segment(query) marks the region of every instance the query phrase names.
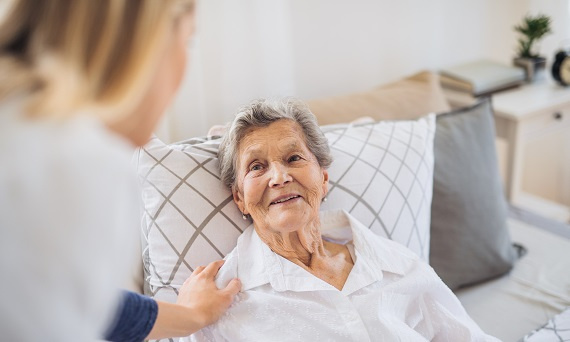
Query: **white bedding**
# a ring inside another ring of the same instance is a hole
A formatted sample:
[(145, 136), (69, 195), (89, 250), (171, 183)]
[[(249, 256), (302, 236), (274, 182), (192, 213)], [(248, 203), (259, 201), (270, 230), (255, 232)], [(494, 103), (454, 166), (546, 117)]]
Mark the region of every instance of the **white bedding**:
[(570, 303), (570, 240), (538, 228), (513, 219), (509, 219), (509, 227), (513, 241), (522, 244), (528, 250), (526, 255), (521, 258), (509, 274), (500, 278), (482, 284), (459, 290), (456, 293), (468, 312), (484, 331), (506, 342), (519, 340), (532, 331), (542, 326), (551, 318), (565, 309)]
[(570, 341), (570, 307), (564, 311), (551, 319), (542, 327), (533, 332), (525, 337), (523, 341), (526, 342), (539, 342), (562, 341)]

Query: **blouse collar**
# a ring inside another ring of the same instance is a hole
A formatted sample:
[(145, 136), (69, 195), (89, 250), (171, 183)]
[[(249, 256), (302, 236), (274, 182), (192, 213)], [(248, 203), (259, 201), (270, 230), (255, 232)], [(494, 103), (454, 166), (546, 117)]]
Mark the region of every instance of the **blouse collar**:
[[(398, 253), (394, 248), (390, 248), (394, 242), (381, 238), (375, 234), (344, 210), (321, 212), (321, 235), (328, 240), (342, 244), (353, 243), (355, 248), (356, 260), (342, 291), (346, 295), (382, 279), (383, 272), (387, 272), (404, 275), (414, 260), (407, 254)], [(238, 240), (237, 248), (238, 258), (238, 266), (237, 275), (242, 283), (242, 292), (268, 283), (277, 291), (296, 291), (337, 290), (333, 286), (316, 277), (301, 267), (273, 252), (260, 238), (251, 225)]]

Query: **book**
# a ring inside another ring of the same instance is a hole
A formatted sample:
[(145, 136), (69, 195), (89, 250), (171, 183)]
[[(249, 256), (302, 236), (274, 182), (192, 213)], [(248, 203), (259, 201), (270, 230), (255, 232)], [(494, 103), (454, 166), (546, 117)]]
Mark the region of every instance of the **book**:
[(440, 81), (443, 87), (464, 91), (469, 93), (476, 97), (493, 93), (498, 91), (512, 88), (520, 85), (525, 82), (525, 72), (522, 68), (506, 65), (496, 62), (485, 60), (478, 60), (446, 68), (440, 70)]

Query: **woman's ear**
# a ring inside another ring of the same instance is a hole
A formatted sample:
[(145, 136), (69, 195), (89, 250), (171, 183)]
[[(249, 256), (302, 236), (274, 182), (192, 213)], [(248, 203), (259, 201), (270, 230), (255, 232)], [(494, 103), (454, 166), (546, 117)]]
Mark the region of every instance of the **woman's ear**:
[(243, 195), (238, 191), (237, 186), (232, 186), (232, 193), (233, 199), (236, 204), (238, 207), (238, 208), (242, 213), (242, 214), (246, 215), (249, 213), (245, 212), (245, 207), (243, 197)]
[(327, 195), (328, 191), (328, 187), (329, 175), (327, 170), (324, 169), (322, 170), (323, 174), (323, 185), (322, 183), (323, 197), (324, 197)]

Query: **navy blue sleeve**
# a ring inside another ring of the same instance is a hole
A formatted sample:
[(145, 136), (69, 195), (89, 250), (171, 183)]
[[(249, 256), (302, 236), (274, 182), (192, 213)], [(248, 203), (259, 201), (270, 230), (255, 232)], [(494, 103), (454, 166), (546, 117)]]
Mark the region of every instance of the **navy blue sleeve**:
[(144, 340), (151, 330), (156, 320), (158, 312), (158, 304), (151, 298), (133, 292), (123, 291), (122, 295), (121, 302), (111, 328), (105, 335), (105, 340), (116, 342), (139, 342)]

